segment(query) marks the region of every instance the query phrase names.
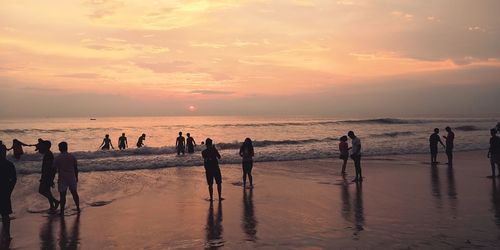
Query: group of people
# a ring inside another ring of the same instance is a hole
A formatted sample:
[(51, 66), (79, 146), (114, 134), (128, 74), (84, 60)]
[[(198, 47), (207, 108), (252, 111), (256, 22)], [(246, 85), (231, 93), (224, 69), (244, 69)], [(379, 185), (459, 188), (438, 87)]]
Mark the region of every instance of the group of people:
[[(75, 203), (77, 212), (80, 212), (79, 197), (77, 190), (78, 174), (77, 160), (73, 155), (68, 152), (68, 145), (65, 141), (58, 144), (60, 154), (55, 158), (51, 150), (51, 141), (39, 139), (39, 141), (36, 145), (38, 152), (43, 155), (41, 170), (41, 175), (38, 192), (48, 200), (50, 212), (55, 212), (59, 208), (59, 214), (63, 217), (65, 208), (67, 189), (71, 192), (73, 199)], [(9, 216), (12, 212), (11, 199), (11, 195), (17, 180), (15, 165), (6, 158), (7, 147), (0, 142), (0, 213), (4, 222), (10, 220)], [(57, 187), (59, 194), (59, 201), (53, 196), (51, 190), (55, 185), (54, 180), (56, 175), (58, 176)]]
[[(339, 158), (343, 160), (341, 174), (344, 175), (346, 174), (346, 167), (349, 156), (353, 160), (355, 168), (355, 178), (352, 182), (362, 182), (363, 180), (361, 168), (361, 140), (355, 135), (353, 131), (349, 131), (347, 136), (341, 136), (340, 139), (339, 148), (340, 154)], [(349, 147), (347, 142), (349, 137), (352, 141), (352, 147)]]
[(196, 143), (193, 137), (191, 137), (190, 133), (188, 133), (186, 134), (187, 138), (184, 138), (183, 134), (182, 136), (182, 132), (179, 132), (179, 134), (177, 138), (176, 139), (175, 147), (177, 152), (177, 155), (180, 155), (182, 153), (184, 156), (186, 149), (189, 154), (195, 153), (194, 152), (196, 144)]
[(429, 140), (431, 159), (431, 164), (435, 164), (440, 163), (437, 161), (438, 147), (438, 143), (440, 143), (445, 149), (445, 150), (448, 160), (447, 164), (450, 166), (454, 165), (453, 164), (453, 155), (454, 141), (455, 135), (451, 128), (448, 125), (445, 129), (447, 133), (447, 135), (442, 137), (445, 139), (445, 145), (442, 141), (439, 135), (440, 130), (438, 129), (440, 128), (435, 128), (433, 133), (430, 135)]
[[(99, 149), (104, 150), (114, 149), (109, 134), (106, 134), (100, 146), (99, 145)], [(123, 150), (127, 148), (128, 148), (128, 141), (126, 136), (124, 132), (118, 139), (118, 144), (119, 150)], [(137, 143), (136, 144), (137, 148), (140, 148), (144, 146), (144, 142), (146, 139), (146, 134), (143, 133), (138, 139)]]

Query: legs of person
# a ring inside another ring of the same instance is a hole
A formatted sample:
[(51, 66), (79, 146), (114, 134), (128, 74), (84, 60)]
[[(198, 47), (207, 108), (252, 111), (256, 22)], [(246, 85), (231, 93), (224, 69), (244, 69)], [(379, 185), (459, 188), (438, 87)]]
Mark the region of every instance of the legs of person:
[(223, 200), (222, 195), (222, 178), (220, 170), (221, 169), (217, 169), (214, 174), (214, 177), (217, 184), (217, 188), (219, 200)]
[(210, 197), (210, 201), (213, 201), (213, 184), (209, 184), (208, 187)]
[(205, 175), (206, 173), (206, 179), (208, 187), (210, 197), (210, 201), (213, 201), (213, 181), (214, 177), (213, 176), (210, 172), (210, 170), (206, 169)]
[(253, 162), (250, 162), (248, 166), (247, 172), (249, 181), (250, 182), (250, 186), (253, 187), (253, 178), (252, 174)]
[(343, 159), (343, 161), (341, 173), (344, 174), (345, 174), (346, 170), (347, 159)]
[(357, 165), (356, 167), (357, 175), (359, 175), (359, 180), (362, 181), (362, 176), (361, 161), (361, 156), (357, 156), (357, 162), (356, 160)]
[(79, 196), (77, 191), (76, 184), (74, 187), (70, 187), (70, 191), (72, 195), (73, 199), (74, 202), (77, 208), (77, 211), (80, 212), (79, 200)]
[(243, 175), (242, 180), (243, 178), (243, 185), (245, 188), (246, 184), (246, 180), (248, 178), (246, 178), (247, 176), (246, 163), (243, 162), (242, 165)]
[(447, 148), (446, 153), (448, 160), (448, 165), (450, 165), (451, 166), (453, 162), (453, 153), (451, 149), (448, 149)]
[(493, 156), (490, 158), (491, 170), (491, 174), (492, 172), (491, 176), (494, 177), (496, 176), (495, 169), (496, 171), (495, 167), (495, 163), (496, 164), (494, 159)]
[(60, 214), (61, 216), (64, 215), (64, 211), (66, 202), (66, 195), (67, 191), (66, 190), (62, 191), (61, 192), (62, 188), (60, 191)]
[(56, 204), (60, 204), (59, 203), (53, 196), (50, 189), (50, 185), (49, 185), (45, 183), (40, 183), (39, 189), (39, 193), (45, 197), (46, 197), (49, 203), (50, 209), (54, 209), (56, 208)]

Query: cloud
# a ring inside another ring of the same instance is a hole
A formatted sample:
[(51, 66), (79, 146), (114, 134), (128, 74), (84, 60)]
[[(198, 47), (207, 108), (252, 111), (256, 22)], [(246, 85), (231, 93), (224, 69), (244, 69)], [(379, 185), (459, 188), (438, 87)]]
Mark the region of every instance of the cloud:
[(210, 95), (230, 95), (236, 93), (231, 91), (213, 90), (193, 90), (189, 92), (193, 94)]
[(184, 72), (188, 70), (188, 66), (192, 65), (192, 63), (188, 61), (174, 61), (170, 62), (153, 63), (141, 62), (137, 62), (136, 64), (137, 66), (151, 70), (156, 73), (165, 73), (180, 72)]
[(72, 78), (89, 79), (95, 79), (100, 78), (100, 75), (93, 73), (73, 73), (69, 74), (64, 74), (56, 75), (56, 77)]

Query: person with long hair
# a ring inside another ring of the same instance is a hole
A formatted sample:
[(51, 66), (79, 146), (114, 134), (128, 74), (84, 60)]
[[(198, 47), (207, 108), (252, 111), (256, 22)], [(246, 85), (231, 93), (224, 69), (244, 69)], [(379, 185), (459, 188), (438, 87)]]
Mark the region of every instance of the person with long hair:
[(243, 180), (243, 187), (246, 187), (246, 183), (247, 175), (249, 180), (250, 184), (250, 187), (253, 187), (253, 178), (251, 172), (252, 172), (253, 164), (254, 149), (252, 141), (250, 138), (246, 138), (240, 148), (239, 154), (242, 158)]

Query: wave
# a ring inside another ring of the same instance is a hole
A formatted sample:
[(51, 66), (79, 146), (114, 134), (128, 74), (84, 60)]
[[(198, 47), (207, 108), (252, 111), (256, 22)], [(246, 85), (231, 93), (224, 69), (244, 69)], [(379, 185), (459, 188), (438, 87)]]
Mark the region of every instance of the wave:
[(373, 134), (369, 136), (377, 138), (391, 137), (391, 138), (403, 136), (408, 136), (415, 135), (415, 133), (410, 131), (404, 131), (400, 132), (389, 132), (378, 134)]
[(482, 129), (476, 126), (472, 125), (466, 125), (462, 126), (459, 126), (454, 128), (455, 130), (462, 131), (478, 131), (482, 130)]

